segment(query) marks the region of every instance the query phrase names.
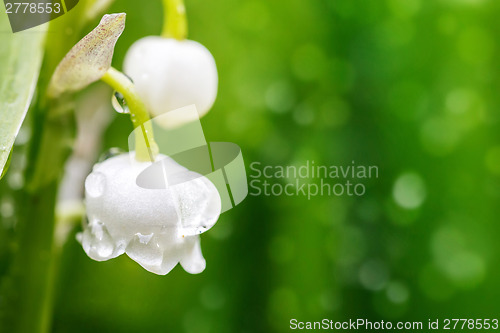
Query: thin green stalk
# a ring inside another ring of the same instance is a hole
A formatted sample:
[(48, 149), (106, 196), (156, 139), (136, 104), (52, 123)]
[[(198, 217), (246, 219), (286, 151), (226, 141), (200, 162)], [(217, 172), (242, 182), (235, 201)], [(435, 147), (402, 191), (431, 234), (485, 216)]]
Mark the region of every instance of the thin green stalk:
[(164, 21), (163, 25), (162, 36), (166, 38), (174, 38), (178, 40), (183, 40), (187, 38), (188, 29), (185, 5), (183, 0), (163, 0), (164, 8)]
[(85, 6), (78, 6), (66, 15), (65, 19), (52, 20), (50, 24), (51, 31), (73, 31), (73, 34), (53, 34), (46, 40), (43, 72), (40, 76), (37, 89), (39, 93), (30, 113), (32, 120), (32, 133), (25, 177), (25, 186), (16, 202), (20, 212), (16, 228), (16, 248), (10, 265), (8, 274), (2, 282), (2, 299), (0, 303), (0, 331), (14, 333), (46, 333), (50, 331), (58, 260), (58, 250), (54, 243), (55, 206), (59, 184), (64, 168), (64, 164), (71, 151), (73, 141), (75, 124), (73, 112), (66, 112), (73, 107), (72, 96), (65, 96), (56, 100), (47, 99), (45, 93), (52, 73), (60, 61), (80, 36), (80, 31), (84, 24), (84, 14)]
[[(9, 275), (3, 286), (6, 296), (2, 305), (5, 324), (8, 332), (17, 333), (45, 333), (50, 331), (57, 261), (54, 244), (54, 232), (55, 206), (60, 176), (63, 170), (64, 162), (70, 152), (70, 147), (67, 143), (71, 141), (74, 124), (74, 120), (71, 114), (55, 119), (49, 119), (47, 110), (35, 110), (34, 124), (33, 143), (28, 159), (28, 168), (25, 174), (26, 184), (25, 189), (20, 194), (19, 201), (23, 207), (20, 211), (16, 232), (18, 236), (17, 250), (10, 269)], [(44, 163), (51, 166), (51, 171), (42, 182), (40, 178), (41, 173), (39, 166)]]
[(101, 79), (101, 80), (109, 85), (114, 89), (122, 94), (125, 99), (131, 115), (131, 118), (134, 128), (141, 127), (141, 130), (135, 130), (135, 143), (136, 159), (139, 161), (149, 161), (153, 162), (158, 152), (158, 148), (154, 140), (152, 127), (150, 121), (149, 114), (145, 105), (139, 96), (134, 85), (130, 79), (122, 73), (114, 68), (112, 66)]

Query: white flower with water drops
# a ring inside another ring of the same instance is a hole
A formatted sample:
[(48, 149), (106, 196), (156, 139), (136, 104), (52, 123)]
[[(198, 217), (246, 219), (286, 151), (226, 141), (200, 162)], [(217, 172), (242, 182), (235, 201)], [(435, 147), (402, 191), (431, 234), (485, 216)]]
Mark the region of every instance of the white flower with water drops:
[(209, 229), (216, 223), (221, 211), (221, 200), (217, 189), (207, 178), (187, 169), (165, 155), (158, 155), (155, 161), (161, 161), (163, 167), (149, 170), (159, 170), (148, 173), (148, 177), (153, 177), (161, 183), (166, 177), (168, 184), (178, 184), (157, 189), (147, 189), (137, 185), (137, 177), (152, 164), (148, 162), (139, 162), (135, 160), (134, 151), (116, 156), (94, 166), (93, 171), (87, 178), (85, 184), (85, 199), (87, 208), (88, 222), (79, 238), (87, 255), (94, 260), (103, 261), (111, 259), (125, 253), (147, 270), (157, 274), (164, 275), (171, 271), (178, 263), (189, 273), (201, 273), (205, 268), (206, 264), (201, 251), (199, 234)]
[[(196, 41), (150, 36), (141, 39), (134, 43), (127, 53), (124, 64), (124, 72), (131, 77), (140, 96), (146, 104), (152, 115), (157, 116), (182, 107), (195, 104), (200, 117), (204, 115), (209, 111), (216, 99), (218, 82), (218, 75), (215, 61), (211, 53), (202, 45)], [(187, 114), (185, 118), (178, 114), (174, 118), (158, 118), (164, 121), (159, 124), (167, 128), (176, 127), (193, 120)]]

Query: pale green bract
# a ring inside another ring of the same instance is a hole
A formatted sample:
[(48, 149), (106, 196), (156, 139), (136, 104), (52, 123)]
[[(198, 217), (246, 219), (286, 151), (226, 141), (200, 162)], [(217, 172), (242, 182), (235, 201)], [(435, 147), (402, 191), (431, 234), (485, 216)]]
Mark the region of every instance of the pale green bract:
[(117, 14), (110, 14), (104, 15), (99, 25), (81, 40), (73, 47), (59, 64), (51, 80), (48, 91), (48, 95), (52, 97), (57, 97), (65, 92), (72, 92), (80, 90), (92, 83), (97, 81), (107, 72), (111, 65), (115, 44), (125, 28), (126, 13), (121, 13)]
[(7, 14), (0, 12), (0, 125), (0, 175), (3, 175), (12, 147), (29, 107), (36, 85), (43, 55), (43, 44), (45, 33), (38, 30), (32, 29), (24, 32), (12, 33), (9, 23)]

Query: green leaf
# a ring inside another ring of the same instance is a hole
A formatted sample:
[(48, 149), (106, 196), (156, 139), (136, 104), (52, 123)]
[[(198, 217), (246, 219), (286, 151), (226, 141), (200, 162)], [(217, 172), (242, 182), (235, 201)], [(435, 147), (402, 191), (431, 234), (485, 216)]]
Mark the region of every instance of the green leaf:
[(0, 179), (3, 178), (7, 171), (8, 171), (10, 164), (13, 150), (11, 150), (8, 156), (7, 161), (3, 169), (0, 174)]
[(0, 175), (4, 174), (4, 169), (8, 160), (13, 144), (29, 107), (36, 85), (43, 55), (43, 44), (45, 33), (37, 29), (32, 29), (22, 32), (12, 34), (7, 15), (4, 11), (0, 11)]

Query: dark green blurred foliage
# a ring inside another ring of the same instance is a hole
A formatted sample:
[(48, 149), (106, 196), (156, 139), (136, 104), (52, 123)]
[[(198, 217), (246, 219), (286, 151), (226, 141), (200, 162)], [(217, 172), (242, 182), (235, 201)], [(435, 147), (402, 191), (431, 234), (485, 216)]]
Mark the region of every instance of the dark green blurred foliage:
[[(308, 160), (325, 165), (379, 165), (380, 177), (367, 182), (367, 193), (361, 197), (248, 197), (240, 206), (222, 215), (215, 227), (202, 236), (202, 249), (208, 265), (204, 274), (190, 275), (178, 268), (166, 276), (153, 275), (125, 256), (103, 263), (90, 260), (72, 235), (65, 248), (57, 290), (54, 332), (288, 332), (290, 318), (307, 321), (329, 319), (418, 320), (426, 323), (428, 318), (495, 318), (500, 291), (497, 259), (500, 248), (496, 240), (500, 198), (499, 79), (497, 42), (499, 2), (489, 0), (405, 0), (359, 1), (350, 0), (274, 1), (186, 0), (191, 39), (201, 42), (214, 54), (221, 78), (216, 106), (202, 121), (208, 141), (230, 141), (241, 145), (247, 167), (254, 161), (272, 165), (302, 165)], [(109, 12), (127, 12), (127, 27), (116, 48), (114, 66), (120, 68), (127, 48), (139, 38), (161, 32), (161, 1), (118, 0)], [(2, 185), (1, 209), (4, 223), (0, 243), (1, 274), (9, 261), (8, 241), (16, 215), (7, 186), (15, 187), (22, 148), (13, 157), (11, 169)], [(131, 125), (126, 116), (118, 115), (108, 130), (104, 149), (115, 147), (126, 149)]]

